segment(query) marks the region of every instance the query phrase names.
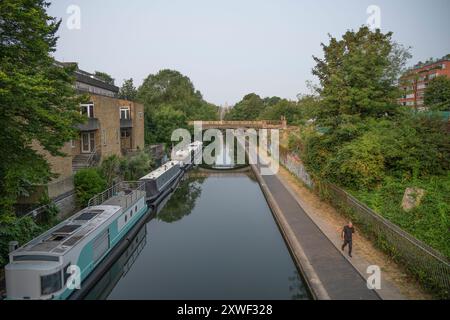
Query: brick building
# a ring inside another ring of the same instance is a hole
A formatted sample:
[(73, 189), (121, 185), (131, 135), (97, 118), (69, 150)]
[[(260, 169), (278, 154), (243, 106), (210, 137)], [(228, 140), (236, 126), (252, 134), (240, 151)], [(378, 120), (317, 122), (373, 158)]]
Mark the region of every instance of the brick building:
[(450, 54), (441, 59), (423, 64), (423, 63), (417, 65), (406, 73), (400, 80), (400, 87), (403, 92), (403, 96), (399, 99), (399, 103), (404, 106), (409, 106), (417, 108), (419, 110), (426, 110), (426, 106), (424, 104), (424, 95), (429, 81), (439, 76), (445, 76), (450, 77)]
[(30, 203), (35, 203), (43, 192), (47, 191), (51, 199), (55, 199), (73, 191), (73, 175), (78, 169), (89, 167), (112, 155), (122, 156), (128, 153), (144, 149), (144, 108), (142, 104), (116, 98), (119, 88), (103, 81), (84, 71), (77, 69), (75, 87), (79, 93), (88, 93), (90, 102), (81, 105), (81, 113), (85, 115), (87, 119), (85, 123), (78, 126), (78, 137), (64, 145), (62, 150), (68, 157), (53, 157), (39, 145), (35, 143), (34, 148), (44, 154), (51, 167), (53, 173), (59, 176), (46, 186), (42, 186), (38, 192), (24, 201)]

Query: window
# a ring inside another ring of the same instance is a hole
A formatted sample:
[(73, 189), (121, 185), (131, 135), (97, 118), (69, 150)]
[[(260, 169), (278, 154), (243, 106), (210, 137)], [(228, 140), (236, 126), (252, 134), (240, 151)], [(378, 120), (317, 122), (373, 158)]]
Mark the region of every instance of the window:
[(75, 142), (73, 139), (71, 141), (70, 139), (71, 148), (75, 148), (76, 147)]
[(96, 262), (103, 257), (106, 252), (108, 251), (109, 247), (109, 229), (107, 229), (99, 235), (94, 241), (93, 246), (93, 260)]
[(67, 283), (67, 281), (71, 275), (72, 274), (68, 273), (68, 269), (71, 265), (70, 261), (64, 268), (63, 271), (63, 279), (64, 277), (63, 284), (66, 285)]
[(44, 295), (49, 295), (58, 291), (62, 288), (61, 270), (57, 272), (49, 275), (41, 276), (41, 294)]
[(94, 112), (93, 107), (94, 109), (94, 104), (92, 103), (88, 103), (90, 104), (81, 104), (81, 113), (82, 115), (86, 115), (89, 118), (93, 118), (94, 116)]
[(128, 107), (121, 107), (120, 110), (120, 119), (121, 119), (125, 120), (130, 119), (130, 108)]
[(105, 146), (107, 145), (106, 130), (107, 129), (103, 129), (102, 131), (102, 135), (103, 145)]
[(60, 259), (56, 256), (52, 256), (36, 255), (22, 255), (18, 256), (13, 256), (13, 261), (53, 261), (58, 262), (59, 260)]
[(121, 138), (126, 138), (130, 137), (130, 131), (128, 130), (122, 130), (121, 133)]

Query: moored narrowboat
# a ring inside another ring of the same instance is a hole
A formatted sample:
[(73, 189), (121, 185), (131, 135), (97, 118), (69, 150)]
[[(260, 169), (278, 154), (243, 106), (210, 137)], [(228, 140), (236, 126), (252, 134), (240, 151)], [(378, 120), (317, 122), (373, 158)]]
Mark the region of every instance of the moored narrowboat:
[[(74, 276), (78, 276), (82, 288), (84, 280), (88, 278), (91, 273), (127, 234), (132, 227), (145, 215), (148, 209), (145, 199), (144, 182), (121, 182), (93, 198), (89, 202), (89, 206), (23, 246), (10, 253), (10, 263), (5, 267), (7, 299), (67, 299), (77, 288), (69, 286)], [(76, 266), (80, 274), (73, 273), (71, 266)]]

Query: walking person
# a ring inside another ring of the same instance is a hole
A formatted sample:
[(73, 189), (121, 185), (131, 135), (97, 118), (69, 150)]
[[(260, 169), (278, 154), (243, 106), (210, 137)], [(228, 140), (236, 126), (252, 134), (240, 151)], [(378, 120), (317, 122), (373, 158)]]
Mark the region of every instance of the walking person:
[(348, 244), (349, 248), (349, 256), (352, 257), (352, 236), (355, 231), (351, 221), (347, 224), (349, 225), (344, 226), (343, 231), (342, 229), (341, 237), (344, 241), (343, 245), (342, 246), (342, 250), (343, 252), (345, 248)]

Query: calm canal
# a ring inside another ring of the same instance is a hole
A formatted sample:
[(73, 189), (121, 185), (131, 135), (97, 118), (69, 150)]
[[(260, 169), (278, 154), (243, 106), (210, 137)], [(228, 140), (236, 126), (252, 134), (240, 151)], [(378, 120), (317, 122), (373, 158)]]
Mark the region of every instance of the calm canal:
[(201, 174), (195, 172), (183, 181), (161, 211), (155, 215), (142, 229), (129, 248), (96, 285), (86, 298), (91, 299), (308, 299), (309, 296), (260, 188), (251, 172), (226, 174)]

